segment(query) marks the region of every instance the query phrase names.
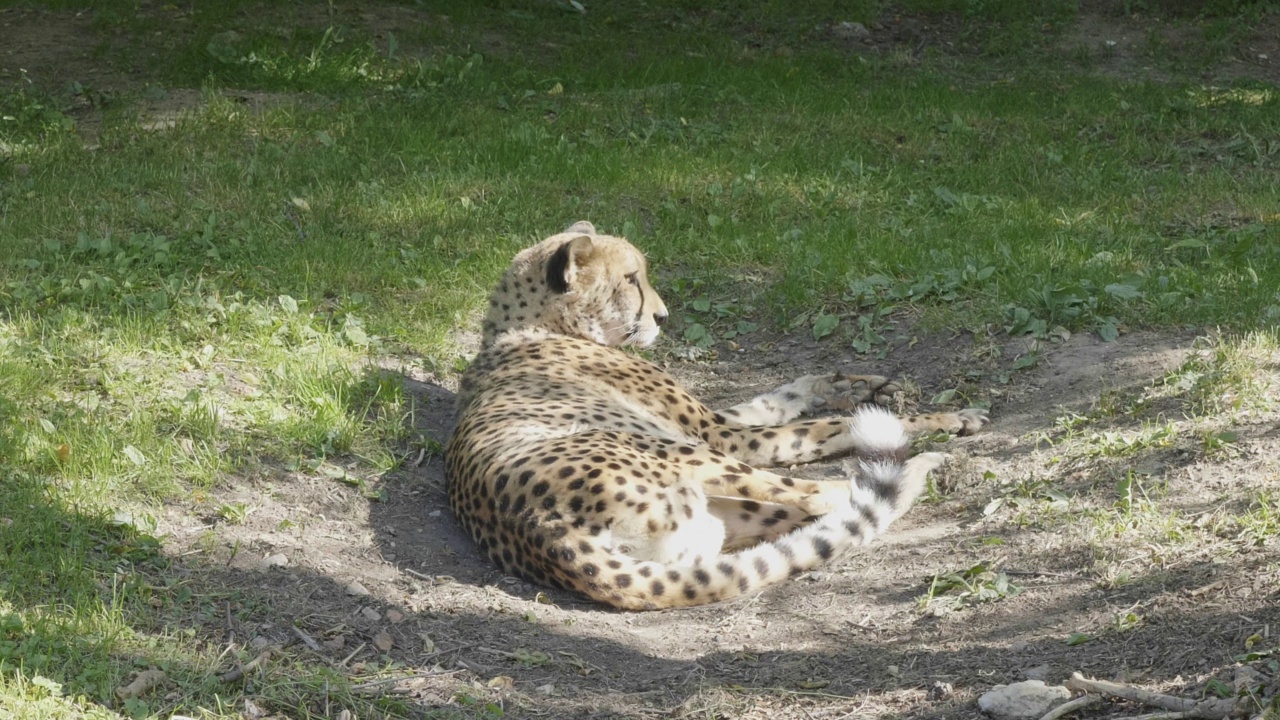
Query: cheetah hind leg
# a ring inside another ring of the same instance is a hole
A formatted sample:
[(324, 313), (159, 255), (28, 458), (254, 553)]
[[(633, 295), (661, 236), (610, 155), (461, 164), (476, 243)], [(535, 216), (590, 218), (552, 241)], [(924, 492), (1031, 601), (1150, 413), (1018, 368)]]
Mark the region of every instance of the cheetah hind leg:
[(846, 375), (836, 374), (804, 376), (772, 391), (720, 412), (727, 424), (740, 427), (775, 426), (790, 422), (803, 415), (821, 411), (849, 411), (862, 404), (869, 403), (885, 406), (890, 404), (895, 394), (902, 391), (901, 386), (885, 377), (876, 375)]

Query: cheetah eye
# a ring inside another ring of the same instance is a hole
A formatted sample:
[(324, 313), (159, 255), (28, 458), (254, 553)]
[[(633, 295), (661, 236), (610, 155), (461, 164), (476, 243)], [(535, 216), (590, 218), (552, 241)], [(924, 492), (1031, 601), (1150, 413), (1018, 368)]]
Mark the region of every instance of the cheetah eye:
[(631, 285), (635, 286), (639, 285), (638, 277), (638, 273), (630, 273), (625, 276), (627, 280)]

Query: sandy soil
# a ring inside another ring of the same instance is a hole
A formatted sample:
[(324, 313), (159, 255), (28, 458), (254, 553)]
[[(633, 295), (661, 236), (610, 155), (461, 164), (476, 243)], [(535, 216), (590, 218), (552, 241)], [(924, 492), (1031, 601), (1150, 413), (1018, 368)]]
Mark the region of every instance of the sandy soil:
[[(1230, 678), (1246, 639), (1280, 624), (1280, 554), (1273, 543), (1230, 559), (1183, 548), (1153, 562), (1150, 548), (1125, 542), (1135, 574), (1124, 586), (1106, 582), (1109, 559), (1073, 523), (1021, 522), (1012, 511), (983, 512), (1012, 482), (1038, 473), (1080, 497), (1108, 496), (1119, 466), (1104, 457), (1048, 472), (1061, 448), (1047, 443), (1064, 408), (1086, 412), (1106, 396), (1132, 395), (1156, 383), (1194, 351), (1192, 335), (1135, 333), (1108, 344), (1082, 334), (1046, 349), (1039, 365), (1016, 376), (992, 400), (993, 425), (979, 435), (946, 443), (956, 462), (937, 478), (939, 494), (918, 506), (881, 542), (819, 571), (746, 600), (715, 607), (642, 614), (618, 613), (502, 575), (477, 553), (447, 510), (440, 460), (430, 457), (386, 479), (386, 501), (371, 501), (354, 489), (324, 476), (294, 474), (285, 482), (245, 482), (222, 493), (217, 502), (242, 501), (255, 508), (243, 525), (216, 525), (217, 544), (193, 581), (238, 588), (259, 606), (262, 625), (239, 629), (284, 642), (291, 621), (321, 640), (343, 639), (328, 655), (338, 661), (364, 643), (351, 662), (377, 662), (373, 641), (384, 630), (394, 639), (388, 656), (409, 665), (463, 671), (406, 685), (425, 707), (448, 702), (460, 689), (503, 702), (512, 717), (863, 717), (888, 715), (915, 718), (976, 717), (975, 697), (996, 684), (1034, 677), (1061, 683), (1072, 671), (1141, 683), (1146, 687), (1191, 693), (1213, 676)], [(797, 375), (839, 369), (904, 376), (933, 391), (958, 377), (1004, 365), (1026, 343), (1011, 343), (985, 367), (972, 356), (992, 357), (986, 342), (968, 336), (923, 336), (871, 365), (835, 344), (792, 339), (761, 343), (712, 363), (673, 362), (670, 369), (705, 397), (726, 405)], [(1147, 467), (1168, 486), (1162, 500), (1196, 513), (1243, 500), (1248, 489), (1278, 486), (1280, 427), (1271, 416), (1243, 429), (1245, 451), (1228, 460), (1208, 459), (1175, 448), (1116, 461), (1124, 468)], [(1016, 597), (936, 616), (920, 607), (932, 576), (962, 570), (984, 560), (997, 562), (1024, 590)], [(417, 427), (434, 438), (447, 435), (452, 396), (446, 388), (406, 375), (406, 385), (423, 403)], [(173, 507), (164, 526), (173, 552), (200, 547), (209, 527), (196, 508)], [(1117, 616), (1136, 608), (1143, 621), (1136, 628), (1111, 633)], [(796, 469), (817, 478), (841, 475), (840, 462)], [(287, 567), (263, 569), (263, 557), (288, 556)], [(1074, 631), (1097, 638), (1081, 646), (1065, 643)], [(1120, 417), (1110, 427), (1124, 432), (1142, 421)], [(514, 688), (488, 689), (494, 677), (511, 677)], [(355, 580), (371, 593), (357, 598), (344, 591)]]

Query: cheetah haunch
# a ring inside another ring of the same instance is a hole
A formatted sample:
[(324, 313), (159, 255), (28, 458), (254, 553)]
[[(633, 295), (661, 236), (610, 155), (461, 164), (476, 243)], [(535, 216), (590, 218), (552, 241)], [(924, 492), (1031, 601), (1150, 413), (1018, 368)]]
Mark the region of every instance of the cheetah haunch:
[[(490, 299), (480, 352), (463, 377), (458, 399), (459, 420), (445, 453), (452, 510), (483, 551), (502, 569), (532, 581), (576, 590), (601, 603), (633, 610), (699, 605), (741, 596), (828, 562), (854, 543), (865, 543), (905, 512), (922, 492), (927, 472), (946, 458), (931, 452), (908, 458), (909, 431), (940, 429), (959, 434), (975, 432), (988, 421), (976, 409), (901, 419), (878, 407), (862, 406), (847, 417), (795, 420), (812, 409), (882, 400), (898, 388), (880, 376), (809, 376), (719, 413), (694, 398), (661, 368), (617, 348), (653, 344), (668, 311), (646, 278), (646, 258), (625, 239), (598, 234), (590, 223), (580, 222), (517, 255)], [(760, 467), (802, 463), (845, 453), (857, 456), (857, 470), (849, 481), (810, 481), (767, 472)]]

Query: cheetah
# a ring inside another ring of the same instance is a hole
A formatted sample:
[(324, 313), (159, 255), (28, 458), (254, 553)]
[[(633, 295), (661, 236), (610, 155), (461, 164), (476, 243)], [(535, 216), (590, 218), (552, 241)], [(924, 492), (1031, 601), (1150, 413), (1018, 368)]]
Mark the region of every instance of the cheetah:
[[(445, 451), (450, 508), (484, 553), (504, 571), (533, 582), (576, 591), (598, 602), (624, 610), (647, 610), (715, 603), (748, 594), (828, 562), (855, 543), (865, 543), (905, 512), (922, 492), (927, 473), (946, 459), (940, 452), (908, 457), (910, 433), (931, 430), (970, 435), (988, 422), (985, 412), (974, 409), (899, 419), (877, 405), (899, 388), (882, 376), (806, 376), (742, 404), (719, 411), (706, 407), (665, 371), (621, 347), (652, 345), (669, 312), (647, 278), (647, 259), (625, 239), (601, 234), (585, 220), (517, 254), (492, 295), (483, 324), (481, 348), (459, 383), (457, 424)], [(845, 454), (856, 456), (856, 471), (845, 481), (812, 481), (763, 470)], [(843, 404), (853, 409), (844, 417), (799, 419), (803, 414)]]

